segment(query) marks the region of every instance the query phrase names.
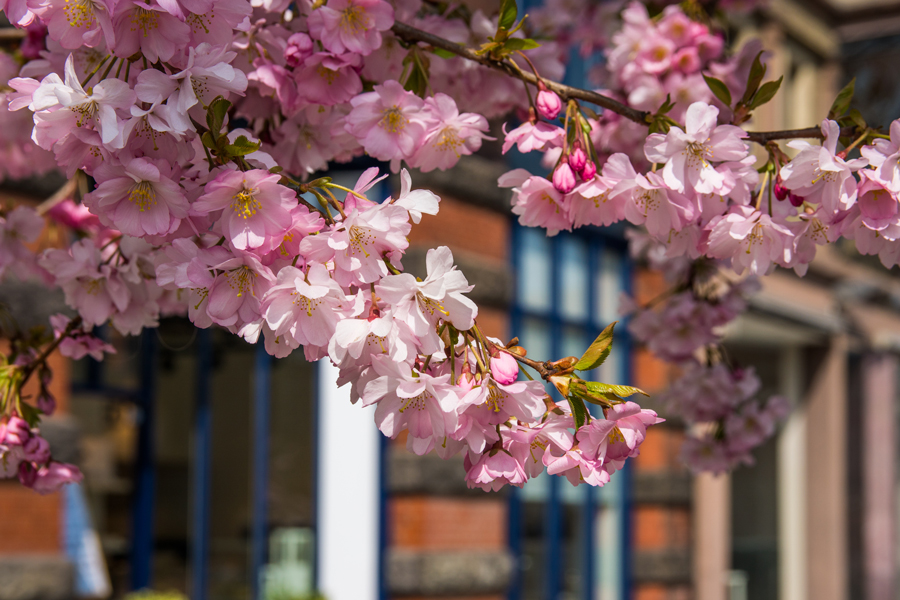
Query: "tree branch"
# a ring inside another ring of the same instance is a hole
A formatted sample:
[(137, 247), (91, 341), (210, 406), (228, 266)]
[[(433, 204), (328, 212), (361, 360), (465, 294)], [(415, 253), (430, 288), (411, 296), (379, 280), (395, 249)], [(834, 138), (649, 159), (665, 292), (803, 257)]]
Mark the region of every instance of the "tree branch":
[[(392, 31), (401, 39), (408, 42), (422, 42), (447, 51), (482, 65), (505, 73), (530, 84), (537, 86), (538, 80), (535, 75), (518, 69), (506, 61), (497, 61), (486, 56), (482, 56), (463, 46), (400, 22), (395, 22)], [(644, 125), (648, 124), (649, 113), (637, 110), (604, 95), (591, 91), (573, 87), (542, 78), (546, 86), (559, 95), (564, 102), (570, 99), (582, 100), (610, 110), (631, 120)]]
[[(422, 42), (449, 52), (492, 69), (500, 71), (529, 84), (537, 86), (538, 78), (533, 74), (519, 69), (505, 60), (499, 61), (478, 54), (466, 47), (401, 22), (395, 22), (391, 30), (399, 38), (410, 43)], [(637, 110), (607, 96), (589, 90), (573, 87), (542, 78), (545, 85), (560, 96), (564, 102), (570, 99), (582, 100), (602, 107), (640, 124), (648, 125), (652, 113)], [(749, 141), (764, 145), (770, 141), (803, 138), (824, 138), (819, 127), (810, 127), (802, 129), (755, 132), (747, 132)], [(849, 135), (855, 128), (851, 127), (842, 130), (841, 135)]]

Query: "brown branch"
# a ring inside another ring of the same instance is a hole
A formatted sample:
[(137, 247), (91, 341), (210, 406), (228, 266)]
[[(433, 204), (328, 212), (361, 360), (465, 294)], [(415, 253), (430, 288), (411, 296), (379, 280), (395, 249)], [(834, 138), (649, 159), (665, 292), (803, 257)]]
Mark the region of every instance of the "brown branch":
[[(395, 22), (392, 30), (397, 37), (409, 43), (422, 42), (431, 46), (442, 49), (492, 69), (500, 71), (529, 84), (537, 86), (538, 78), (531, 73), (526, 72), (506, 60), (499, 61), (477, 54), (469, 48), (400, 22)], [(544, 84), (559, 95), (564, 102), (570, 99), (582, 100), (609, 110), (640, 124), (648, 125), (652, 113), (637, 110), (607, 96), (595, 92), (558, 83), (542, 77)], [(824, 138), (819, 127), (810, 127), (802, 129), (755, 132), (748, 132), (747, 140), (763, 145), (770, 141), (803, 138)], [(849, 135), (855, 130), (852, 126), (841, 130), (842, 135)]]
[(22, 377), (20, 387), (23, 387), (30, 377), (39, 366), (45, 362), (48, 358), (66, 338), (70, 336), (76, 329), (82, 325), (82, 316), (77, 316), (68, 323), (64, 331), (47, 346), (39, 355), (28, 363), (22, 370)]
[[(520, 70), (506, 61), (500, 61), (476, 54), (475, 52), (463, 46), (400, 22), (395, 22), (392, 30), (397, 37), (411, 43), (422, 42), (447, 51), (492, 69), (500, 71), (530, 84), (537, 86), (538, 80), (534, 74)], [(559, 95), (564, 102), (573, 99), (583, 100), (610, 110), (631, 120), (646, 125), (649, 113), (637, 110), (604, 95), (591, 91), (573, 87), (558, 83), (545, 78), (541, 78), (547, 87)]]

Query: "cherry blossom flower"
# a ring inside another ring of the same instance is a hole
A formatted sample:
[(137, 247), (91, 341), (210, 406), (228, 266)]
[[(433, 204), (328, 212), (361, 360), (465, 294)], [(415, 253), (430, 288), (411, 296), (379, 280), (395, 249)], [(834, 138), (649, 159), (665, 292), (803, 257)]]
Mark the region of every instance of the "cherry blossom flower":
[(714, 168), (713, 162), (739, 162), (748, 155), (748, 145), (741, 140), (748, 135), (738, 127), (730, 125), (717, 125), (718, 109), (703, 102), (695, 102), (688, 108), (685, 119), (685, 130), (673, 126), (666, 135), (652, 134), (646, 139), (645, 152), (649, 161), (666, 165), (663, 169), (663, 179), (671, 189), (683, 193), (688, 189), (704, 194), (723, 191), (724, 175)]
[(258, 250), (265, 252), (272, 250), (282, 239), (293, 222), (290, 211), (296, 205), (295, 194), (289, 189), (278, 184), (281, 176), (257, 169), (244, 172), (225, 169), (218, 174), (206, 185), (205, 193), (192, 204), (190, 210), (192, 215), (204, 215), (208, 213), (222, 211), (220, 220), (222, 231), (230, 245), (238, 250)]
[(34, 113), (35, 127), (32, 139), (41, 147), (50, 150), (55, 143), (68, 135), (73, 129), (81, 127), (93, 127), (100, 135), (102, 143), (114, 148), (121, 148), (125, 141), (121, 139), (120, 122), (117, 110), (128, 110), (134, 103), (135, 95), (127, 83), (114, 79), (106, 79), (92, 87), (90, 93), (84, 90), (75, 72), (73, 58), (70, 54), (65, 63), (65, 79), (64, 83), (55, 73), (48, 75), (34, 91), (30, 108)]
[(188, 213), (188, 203), (183, 191), (167, 171), (170, 167), (167, 161), (153, 161), (143, 158), (136, 158), (123, 165), (102, 164), (96, 171), (97, 189), (84, 197), (84, 203), (105, 224), (131, 236), (164, 235), (174, 232)]
[(482, 139), (492, 139), (484, 134), (488, 129), (488, 122), (483, 116), (471, 113), (460, 114), (455, 101), (445, 94), (439, 93), (425, 100), (425, 109), (430, 112), (431, 119), (430, 126), (424, 137), (420, 146), (409, 159), (409, 164), (425, 173), (435, 169), (445, 170), (454, 166), (462, 155), (470, 155), (478, 150), (481, 146)]
[(486, 491), (498, 491), (507, 484), (522, 487), (528, 478), (522, 466), (508, 451), (502, 450), (492, 450), (484, 454), (475, 462), (471, 461), (468, 454), (465, 458), (466, 480), (468, 488), (480, 488)]
[(321, 42), (328, 51), (338, 54), (348, 52), (363, 55), (368, 55), (378, 48), (382, 43), (381, 32), (390, 29), (394, 21), (394, 10), (390, 4), (382, 0), (328, 0), (326, 4), (314, 10), (308, 20), (310, 35)]
[(374, 91), (358, 95), (351, 100), (352, 109), (346, 120), (346, 129), (358, 139), (368, 154), (380, 160), (398, 161), (411, 156), (421, 143), (430, 124), (428, 114), (424, 110), (424, 100), (405, 90), (397, 81), (388, 81), (383, 84), (375, 86)]
[(746, 206), (734, 206), (729, 213), (721, 217), (717, 217), (710, 222), (708, 254), (713, 257), (731, 260), (732, 268), (739, 273), (747, 270), (756, 275), (764, 275), (771, 271), (777, 263), (791, 262), (793, 249), (793, 233), (785, 226), (777, 223), (767, 214)]
[(857, 188), (853, 172), (865, 166), (868, 162), (865, 158), (846, 160), (836, 155), (836, 148), (840, 134), (840, 127), (835, 121), (823, 120), (820, 128), (825, 139), (822, 146), (815, 146), (803, 140), (795, 140), (788, 143), (790, 147), (800, 151), (797, 156), (781, 169), (784, 186), (791, 190), (809, 202), (822, 205), (827, 212), (849, 209), (856, 202)]

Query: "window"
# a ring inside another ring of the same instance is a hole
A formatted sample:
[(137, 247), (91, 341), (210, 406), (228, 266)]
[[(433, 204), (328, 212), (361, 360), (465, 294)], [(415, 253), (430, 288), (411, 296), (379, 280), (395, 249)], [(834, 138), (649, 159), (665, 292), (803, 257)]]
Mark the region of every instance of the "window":
[[(623, 600), (628, 597), (627, 582), (628, 556), (627, 507), (629, 474), (627, 467), (606, 486), (597, 490), (585, 485), (575, 488), (563, 479), (544, 474), (526, 484), (521, 490), (513, 490), (510, 508), (510, 545), (518, 560), (519, 571), (510, 594), (510, 600)], [(558, 358), (569, 355), (579, 356), (607, 324), (618, 319), (618, 296), (629, 289), (630, 266), (623, 241), (586, 231), (547, 238), (543, 230), (513, 225), (513, 258), (517, 284), (516, 302), (512, 316), (512, 329), (535, 358)], [(630, 343), (624, 327), (617, 328), (613, 352), (593, 376), (607, 382), (626, 382), (629, 374)], [(549, 391), (558, 398), (556, 390)]]

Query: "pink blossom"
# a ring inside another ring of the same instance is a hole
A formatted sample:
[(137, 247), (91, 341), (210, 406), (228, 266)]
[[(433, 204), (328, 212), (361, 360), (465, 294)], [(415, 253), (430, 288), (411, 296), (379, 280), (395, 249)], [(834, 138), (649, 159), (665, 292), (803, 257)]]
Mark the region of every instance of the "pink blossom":
[(70, 54), (65, 63), (65, 83), (55, 73), (48, 75), (34, 92), (30, 108), (34, 111), (35, 128), (33, 138), (38, 145), (46, 149), (51, 149), (55, 143), (65, 137), (76, 127), (91, 127), (99, 133), (102, 143), (113, 148), (121, 148), (125, 141), (121, 138), (120, 121), (116, 111), (128, 109), (134, 104), (135, 96), (127, 83), (114, 79), (106, 79), (93, 86), (89, 94), (83, 89), (75, 72), (73, 58)]
[[(190, 38), (191, 28), (179, 19), (171, 15), (155, 2), (146, 2), (142, 0), (120, 0), (116, 6), (115, 31), (115, 43), (113, 47), (115, 55), (125, 59), (139, 52), (152, 64), (159, 60), (168, 61), (174, 56), (177, 50), (186, 46)], [(111, 41), (113, 36), (106, 38)]]
[(860, 212), (863, 224), (874, 231), (882, 230), (889, 226), (898, 224), (898, 199), (896, 194), (889, 189), (890, 184), (880, 178), (875, 170), (864, 169), (859, 171), (860, 179), (857, 195)]
[(288, 266), (281, 269), (276, 280), (263, 297), (260, 311), (276, 337), (283, 338), (293, 347), (310, 345), (322, 348), (327, 348), (339, 321), (350, 314), (351, 304), (340, 287), (330, 276), (323, 264), (312, 263), (305, 273), (299, 269)]
[(740, 128), (729, 125), (717, 125), (718, 109), (703, 102), (695, 102), (688, 108), (685, 119), (685, 130), (673, 126), (666, 135), (650, 134), (645, 145), (645, 152), (648, 160), (655, 163), (665, 163), (662, 177), (671, 189), (684, 193), (688, 188), (700, 194), (728, 192), (723, 190), (724, 176), (714, 168), (711, 162), (740, 161), (748, 155), (748, 145), (741, 140), (748, 135)]
[(566, 133), (561, 127), (540, 121), (527, 121), (511, 131), (507, 132), (504, 123), (503, 130), (505, 138), (502, 150), (504, 154), (515, 144), (520, 152), (527, 153), (534, 151), (543, 151), (552, 146), (561, 146)]
[(611, 191), (611, 198), (617, 199), (621, 196), (625, 197), (623, 214), (628, 221), (636, 225), (644, 225), (650, 234), (663, 239), (671, 230), (680, 231), (683, 226), (694, 218), (697, 210), (695, 204), (689, 201), (686, 197), (674, 190), (670, 189), (658, 174), (651, 172), (646, 175), (637, 174), (633, 180), (623, 180)]
[(822, 146), (815, 146), (803, 140), (793, 140), (787, 145), (799, 151), (796, 157), (781, 169), (781, 175), (785, 186), (809, 202), (822, 205), (826, 211), (831, 212), (848, 209), (856, 202), (857, 188), (853, 172), (866, 165), (867, 159), (845, 160), (836, 155), (836, 148), (840, 134), (840, 126), (834, 121), (822, 120), (821, 129), (825, 139)]
[(411, 275), (406, 273), (385, 277), (375, 285), (376, 294), (394, 308), (395, 317), (404, 321), (421, 341), (423, 353), (430, 354), (441, 349), (443, 344), (436, 331), (439, 321), (450, 322), (460, 331), (472, 328), (477, 312), (477, 306), (464, 295), (472, 289), (462, 272), (458, 271), (454, 265), (451, 251), (443, 246), (436, 249), (429, 249), (426, 255), (427, 277), (422, 281), (418, 281)]
[[(115, 4), (102, 0), (82, 0), (66, 2), (62, 0), (43, 0), (29, 3), (30, 7), (48, 27), (49, 36), (68, 50), (74, 50), (82, 46), (95, 47), (105, 41), (110, 44), (114, 38), (111, 13)], [(19, 3), (12, 1), (14, 6)]]
[(380, 160), (398, 161), (411, 156), (421, 143), (428, 128), (427, 114), (423, 109), (424, 105), (423, 100), (403, 89), (401, 85), (395, 81), (388, 81), (381, 85), (376, 85), (373, 92), (361, 94), (351, 99), (352, 109), (346, 120), (346, 129), (358, 139), (368, 154)]
[(296, 204), (295, 194), (288, 188), (279, 184), (280, 176), (258, 169), (245, 172), (227, 169), (222, 171), (206, 185), (204, 194), (191, 205), (191, 214), (201, 216), (207, 213), (222, 211), (219, 221), (226, 239), (236, 250), (251, 250), (258, 249), (263, 252), (269, 251), (279, 244), (293, 221), (290, 211)]
[(569, 209), (570, 199), (557, 191), (551, 182), (544, 178), (531, 176), (528, 172), (521, 169), (517, 169), (502, 176), (498, 182), (501, 187), (513, 187), (513, 205), (512, 212), (519, 216), (519, 221), (522, 225), (546, 228), (548, 236), (556, 235), (560, 230), (571, 230), (571, 222), (569, 218)]
[(88, 238), (74, 243), (68, 250), (53, 249), (45, 252), (39, 260), (39, 264), (53, 275), (57, 284), (62, 288), (66, 296), (66, 303), (77, 310), (88, 326), (103, 325), (117, 310), (125, 310), (129, 305), (131, 294), (128, 288), (111, 266), (103, 263), (100, 252)]
[[(327, 52), (318, 52), (310, 56), (293, 74), (293, 81), (297, 81), (297, 94), (302, 101), (315, 105), (319, 104), (328, 106), (345, 103), (354, 99), (364, 88), (358, 72), (361, 65), (360, 57), (355, 54), (338, 55)], [(292, 112), (291, 106), (285, 106), (286, 112)]]
[(776, 223), (769, 215), (745, 206), (734, 206), (729, 213), (724, 216), (715, 218), (709, 223), (710, 234), (707, 254), (714, 258), (731, 259), (732, 268), (739, 273), (748, 270), (755, 275), (764, 275), (771, 271), (777, 263), (792, 262), (793, 234), (786, 226)]
[(381, 32), (391, 29), (394, 21), (394, 10), (390, 4), (382, 0), (328, 0), (326, 4), (314, 10), (308, 19), (310, 35), (321, 42), (327, 50), (336, 54), (348, 52), (364, 55), (370, 54), (380, 46), (382, 41)]
[(85, 196), (84, 203), (105, 224), (115, 228), (125, 234), (139, 237), (147, 235), (164, 235), (174, 232), (188, 213), (188, 202), (181, 187), (171, 178), (169, 163), (162, 160), (154, 161), (143, 158), (135, 158), (122, 165), (105, 163), (98, 168), (95, 175), (98, 182), (96, 190)]
[[(61, 355), (77, 360), (89, 355), (96, 361), (101, 361), (105, 353), (116, 353), (115, 347), (92, 335), (82, 330), (77, 330), (61, 342), (59, 347)], [(66, 329), (72, 319), (62, 314), (56, 314), (49, 318), (54, 333), (54, 337), (58, 339)]]
[(477, 461), (473, 463), (467, 454), (464, 460), (466, 471), (466, 481), (469, 488), (480, 488), (486, 491), (498, 491), (507, 484), (522, 487), (527, 479), (523, 466), (512, 456), (506, 450), (490, 450), (481, 455)]
[(299, 249), (306, 259), (324, 263), (333, 261), (336, 281), (341, 285), (364, 284), (377, 282), (389, 272), (384, 260), (398, 260), (409, 243), (406, 237), (410, 229), (408, 212), (401, 207), (386, 203), (371, 207), (361, 212), (355, 209), (345, 219), (318, 235), (304, 238)]
[(56, 492), (64, 485), (72, 483), (80, 483), (83, 479), (83, 475), (79, 469), (74, 465), (52, 461), (50, 463), (37, 469), (36, 476), (30, 486), (34, 491), (42, 495), (46, 495)]
[(544, 453), (543, 461), (547, 468), (547, 473), (551, 475), (563, 474), (573, 486), (577, 486), (584, 482), (592, 486), (601, 487), (610, 481), (610, 476), (604, 467), (603, 461), (591, 459), (583, 454), (579, 449), (575, 448), (559, 453), (552, 448)]
[(460, 114), (455, 101), (445, 94), (439, 93), (425, 100), (425, 108), (430, 114), (431, 118), (428, 129), (420, 146), (409, 160), (410, 165), (426, 173), (435, 169), (445, 170), (454, 166), (462, 155), (470, 155), (480, 148), (483, 139), (491, 139), (484, 134), (488, 131), (488, 122), (483, 116), (471, 113)]
[(246, 326), (251, 326), (241, 335), (248, 341), (255, 342), (260, 330), (262, 319), (260, 303), (265, 293), (275, 282), (275, 276), (252, 254), (241, 253), (232, 258), (214, 267), (221, 272), (209, 287), (207, 311), (211, 320), (215, 323), (239, 332)]
[(863, 146), (859, 151), (876, 170), (879, 179), (887, 183), (889, 189), (895, 193), (900, 193), (900, 155), (900, 119), (892, 121), (890, 128), (890, 139), (874, 139), (871, 146)]

